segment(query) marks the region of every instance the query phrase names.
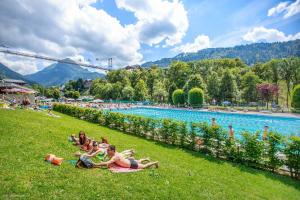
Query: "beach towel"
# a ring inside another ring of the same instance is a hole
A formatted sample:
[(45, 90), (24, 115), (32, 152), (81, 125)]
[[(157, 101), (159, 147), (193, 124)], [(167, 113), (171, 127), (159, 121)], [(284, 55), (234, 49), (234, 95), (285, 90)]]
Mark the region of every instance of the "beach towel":
[(76, 166), (77, 160), (69, 160), (69, 162), (68, 160), (69, 164), (73, 165), (71, 166)]
[(134, 169), (121, 167), (117, 165), (113, 164), (108, 168), (111, 172), (116, 173), (125, 173), (136, 172), (141, 170), (143, 169)]
[(104, 153), (102, 154), (98, 154), (96, 157), (101, 161), (105, 160), (104, 159)]

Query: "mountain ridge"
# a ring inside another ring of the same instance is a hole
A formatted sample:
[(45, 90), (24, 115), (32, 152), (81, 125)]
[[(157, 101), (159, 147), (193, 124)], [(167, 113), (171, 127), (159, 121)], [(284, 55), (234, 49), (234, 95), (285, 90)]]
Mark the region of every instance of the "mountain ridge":
[(143, 67), (150, 67), (153, 65), (157, 65), (161, 67), (167, 67), (171, 62), (176, 61), (182, 61), (187, 62), (206, 59), (223, 58), (239, 58), (249, 65), (252, 65), (258, 62), (266, 62), (274, 58), (282, 58), (292, 56), (300, 56), (300, 39), (284, 42), (264, 43), (266, 42), (255, 43), (243, 45), (238, 45), (233, 47), (229, 47), (209, 48), (200, 50), (194, 53), (181, 53), (171, 58), (163, 58), (159, 60), (146, 62), (141, 65)]
[(32, 74), (26, 75), (25, 78), (36, 82), (44, 86), (50, 86), (61, 85), (69, 81), (70, 80), (76, 80), (80, 78), (85, 79), (93, 79), (106, 76), (103, 74), (101, 74), (97, 72), (91, 72), (88, 70), (79, 66), (79, 65), (75, 64), (75, 62), (70, 59), (65, 59), (69, 62), (74, 62), (74, 64), (62, 63), (61, 62), (55, 63), (46, 67), (42, 70)]
[(0, 79), (13, 79), (22, 80), (30, 84), (34, 84), (35, 82), (32, 81), (27, 79), (22, 75), (12, 70), (8, 67), (2, 63), (0, 61)]

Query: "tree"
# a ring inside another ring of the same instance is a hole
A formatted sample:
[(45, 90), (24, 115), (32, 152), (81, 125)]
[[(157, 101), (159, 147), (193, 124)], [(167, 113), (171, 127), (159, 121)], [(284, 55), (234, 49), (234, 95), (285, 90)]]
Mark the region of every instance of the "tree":
[(102, 91), (102, 87), (106, 84), (106, 80), (98, 78), (94, 80), (93, 80), (90, 90), (90, 94), (92, 95), (96, 95), (98, 94), (99, 96), (101, 89)]
[(78, 99), (80, 96), (80, 95), (79, 91), (75, 91), (74, 90), (70, 91), (66, 91), (64, 92), (64, 96), (68, 98)]
[(220, 87), (220, 96), (223, 101), (225, 101), (227, 100), (232, 102), (233, 99), (236, 98), (237, 90), (237, 88), (235, 80), (232, 74), (228, 68), (224, 73), (221, 80)]
[(191, 105), (193, 107), (202, 107), (204, 99), (203, 90), (199, 88), (195, 88), (191, 89), (188, 93), (188, 101), (189, 105)]
[(257, 101), (257, 92), (256, 85), (260, 83), (261, 82), (258, 76), (257, 76), (252, 72), (251, 71), (247, 73), (242, 77), (242, 86), (243, 90), (242, 92), (242, 96), (245, 100), (247, 103)]
[(213, 99), (219, 100), (219, 93), (220, 81), (216, 72), (212, 72), (209, 77), (208, 79), (207, 88), (207, 92), (212, 100)]
[(112, 84), (111, 95), (111, 97), (109, 98), (116, 99), (121, 99), (122, 97), (122, 92), (123, 86), (121, 82), (117, 81), (117, 82)]
[(148, 90), (147, 92), (147, 87), (145, 83), (141, 78), (140, 81), (139, 79), (135, 87), (134, 98), (135, 100), (139, 101), (143, 101), (147, 98)]
[(297, 59), (293, 58), (289, 58), (285, 59), (282, 59), (279, 69), (279, 73), (282, 79), (283, 80), (285, 81), (287, 89), (286, 103), (287, 109), (289, 106), (289, 98), (291, 93), (291, 89), (293, 85), (294, 82), (296, 82), (295, 79), (295, 73), (294, 73), (300, 66), (300, 65), (296, 65), (298, 64)]
[(185, 84), (188, 79), (190, 73), (190, 69), (187, 63), (183, 62), (173, 62), (170, 66), (170, 67), (168, 71), (168, 77), (170, 82), (175, 84), (177, 88), (183, 88)]
[(182, 89), (178, 89), (174, 91), (172, 95), (172, 99), (174, 104), (178, 106), (181, 105), (183, 105), (185, 102), (184, 91)]
[(79, 91), (74, 91), (73, 93), (73, 97), (74, 99), (78, 99), (80, 96), (80, 95)]
[(265, 100), (267, 104), (267, 108), (268, 110), (268, 105), (269, 101), (273, 99), (273, 97), (278, 95), (279, 91), (279, 87), (277, 85), (273, 84), (265, 83), (261, 83), (263, 84), (258, 84), (257, 87), (258, 92), (262, 99), (263, 100)]
[(158, 79), (159, 75), (159, 69), (156, 67), (152, 67), (148, 70), (147, 83), (146, 81), (150, 97), (151, 98), (153, 97), (154, 87), (155, 81)]
[(60, 90), (58, 88), (54, 88), (52, 93), (52, 97), (55, 99), (59, 99), (60, 97)]
[(130, 84), (129, 76), (129, 72), (127, 70), (121, 69), (119, 70), (115, 70), (109, 71), (107, 75), (106, 76), (107, 81), (110, 83), (116, 83), (121, 82), (124, 87)]
[(84, 83), (82, 78), (79, 78), (75, 83), (74, 91), (75, 90), (80, 92), (84, 91), (85, 87), (84, 89)]
[(113, 86), (111, 83), (108, 83), (104, 85), (99, 92), (99, 96), (96, 96), (104, 99), (108, 99), (107, 100), (112, 98), (112, 94)]
[(135, 90), (129, 85), (125, 87), (124, 87), (122, 91), (122, 96), (124, 100), (131, 100), (129, 101), (133, 100), (134, 96), (134, 94)]
[(191, 90), (193, 88), (201, 88), (203, 90), (205, 89), (205, 85), (202, 78), (199, 74), (194, 74), (196, 75), (191, 75), (186, 83), (184, 87), (184, 91), (187, 92)]
[(164, 85), (162, 82), (158, 81), (156, 81), (154, 85), (153, 99), (157, 102), (164, 102), (166, 99), (168, 95), (168, 92), (165, 90)]
[(292, 93), (291, 106), (299, 112), (300, 110), (300, 84), (299, 84), (293, 89)]
[(133, 70), (130, 74), (129, 78), (131, 82), (131, 85), (134, 89), (139, 80), (143, 80), (143, 81), (145, 80), (144, 73), (143, 75), (142, 70), (138, 69), (134, 69), (136, 70)]
[(168, 101), (169, 103), (173, 103), (172, 97), (173, 93), (177, 88), (175, 83), (173, 83), (169, 86), (168, 91)]

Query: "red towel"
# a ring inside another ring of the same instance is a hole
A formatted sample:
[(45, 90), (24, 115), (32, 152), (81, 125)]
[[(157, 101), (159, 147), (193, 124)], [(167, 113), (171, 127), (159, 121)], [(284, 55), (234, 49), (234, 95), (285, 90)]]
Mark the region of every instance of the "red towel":
[(141, 170), (143, 169), (134, 169), (121, 167), (117, 165), (113, 164), (111, 166), (110, 164), (109, 170), (114, 173), (125, 173), (136, 172)]

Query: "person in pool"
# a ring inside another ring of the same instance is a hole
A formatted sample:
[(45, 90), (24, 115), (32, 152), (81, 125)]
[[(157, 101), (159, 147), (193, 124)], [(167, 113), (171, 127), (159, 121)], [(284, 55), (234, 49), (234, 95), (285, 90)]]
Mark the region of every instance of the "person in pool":
[(229, 127), (228, 125), (229, 130), (228, 134), (229, 132), (229, 138), (234, 139), (234, 131), (232, 125), (229, 125)]
[(217, 126), (216, 120), (217, 119), (213, 118), (211, 120), (211, 126)]
[[(139, 169), (143, 169), (148, 168), (152, 166), (158, 167), (158, 162), (149, 162), (150, 161), (149, 158), (139, 159), (141, 160), (135, 160), (135, 159), (130, 157), (128, 158), (124, 158), (121, 153), (117, 153), (114, 145), (110, 145), (107, 150), (107, 154), (110, 159), (110, 160), (106, 162), (102, 162), (98, 164), (94, 164), (94, 167), (97, 167), (108, 166), (112, 164), (115, 164), (122, 167), (126, 168)], [(148, 161), (149, 163), (145, 164), (143, 164), (144, 161)]]

